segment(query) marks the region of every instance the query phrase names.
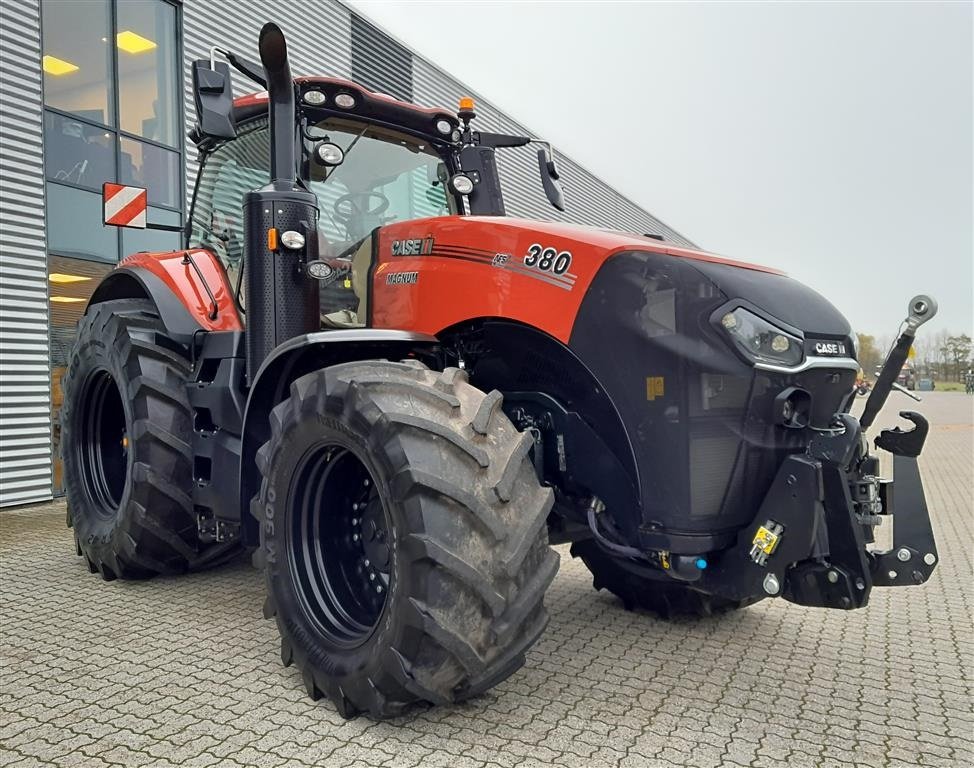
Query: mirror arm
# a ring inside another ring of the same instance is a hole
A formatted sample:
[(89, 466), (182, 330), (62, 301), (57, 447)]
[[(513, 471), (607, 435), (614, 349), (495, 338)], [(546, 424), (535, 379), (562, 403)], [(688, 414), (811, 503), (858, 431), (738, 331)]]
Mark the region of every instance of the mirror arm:
[(261, 65), (259, 65), (229, 50), (221, 48), (217, 46), (210, 47), (210, 68), (215, 70), (216, 59), (216, 55), (219, 54), (232, 66), (239, 72), (262, 87), (266, 89), (267, 87), (266, 73)]

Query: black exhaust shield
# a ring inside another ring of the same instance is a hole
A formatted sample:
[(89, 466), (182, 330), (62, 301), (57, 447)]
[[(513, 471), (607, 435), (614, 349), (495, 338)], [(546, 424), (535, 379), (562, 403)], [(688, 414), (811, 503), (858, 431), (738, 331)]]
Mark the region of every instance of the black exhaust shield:
[[(302, 265), (316, 258), (318, 209), (316, 196), (298, 182), (296, 165), (297, 121), (294, 86), (289, 66), (284, 35), (277, 25), (268, 22), (261, 30), (259, 44), (261, 58), (267, 77), (270, 131), (271, 183), (264, 188), (248, 193), (244, 198), (247, 335), (247, 373), (249, 382), (274, 348), (288, 339), (318, 330), (320, 326), (318, 284), (306, 275)], [(304, 238), (304, 247), (293, 249), (285, 247), (280, 236), (287, 231), (299, 232)]]

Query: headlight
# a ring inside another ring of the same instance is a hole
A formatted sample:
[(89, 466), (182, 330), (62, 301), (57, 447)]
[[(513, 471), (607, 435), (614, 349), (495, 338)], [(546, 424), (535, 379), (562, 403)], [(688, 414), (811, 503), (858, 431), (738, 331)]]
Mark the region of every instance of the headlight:
[(738, 308), (721, 316), (720, 323), (737, 347), (753, 360), (787, 366), (799, 365), (803, 357), (802, 342), (798, 339), (744, 308)]

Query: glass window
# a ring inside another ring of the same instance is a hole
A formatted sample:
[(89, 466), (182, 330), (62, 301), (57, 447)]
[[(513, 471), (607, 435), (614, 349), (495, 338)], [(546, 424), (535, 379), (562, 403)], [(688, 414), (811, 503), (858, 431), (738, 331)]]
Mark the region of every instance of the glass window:
[(175, 147), (179, 144), (178, 118), (180, 93), (177, 85), (175, 7), (159, 0), (148, 2), (144, 0), (119, 0), (117, 8), (117, 51), (119, 94), (119, 115), (120, 127), (123, 131)]
[(46, 0), (42, 3), (44, 95), (46, 105), (106, 125), (113, 125), (111, 85), (110, 6), (108, 0)]
[(447, 178), (447, 173), (444, 167), (442, 171), (442, 180), (438, 175), (432, 175), (427, 169), (418, 169), (411, 174), (411, 196), (414, 214), (417, 218), (424, 217), (430, 217), (450, 214), (445, 185), (443, 179)]
[(59, 184), (48, 182), (47, 187), (48, 250), (57, 254), (114, 263), (118, 260), (118, 236), (115, 228), (103, 225), (103, 207), (101, 194), (77, 189)]
[(121, 136), (120, 140), (119, 173), (118, 177), (119, 183), (138, 186), (147, 188), (148, 203), (176, 208), (179, 204), (180, 183), (179, 179), (180, 171), (179, 154), (156, 146)]
[(237, 138), (222, 145), (207, 157), (197, 187), (197, 194), (192, 216), (191, 243), (212, 249), (230, 271), (236, 271), (243, 256), (243, 231), (242, 212), (243, 198), (246, 193), (269, 183), (269, 136), (266, 120), (258, 120), (250, 129), (240, 133)]
[(115, 181), (115, 168), (114, 133), (53, 112), (47, 112), (44, 119), (45, 123), (44, 148), (47, 179), (83, 186), (100, 192), (102, 184), (106, 181)]
[(435, 199), (438, 212), (448, 205), (439, 178), (442, 161), (432, 148), (418, 140), (388, 129), (331, 118), (314, 127), (315, 133), (340, 146), (346, 155), (342, 164), (334, 168), (326, 168), (314, 162), (310, 163), (311, 187), (317, 196), (321, 213), (320, 227), (334, 249), (340, 252), (366, 236), (375, 228), (384, 224), (429, 215)]
[[(180, 248), (181, 238), (179, 232), (145, 229), (125, 228), (121, 230), (122, 236), (122, 244), (121, 257), (142, 251), (157, 252), (176, 250)], [(147, 211), (147, 222), (174, 226), (179, 226), (181, 217), (178, 213), (150, 206)]]

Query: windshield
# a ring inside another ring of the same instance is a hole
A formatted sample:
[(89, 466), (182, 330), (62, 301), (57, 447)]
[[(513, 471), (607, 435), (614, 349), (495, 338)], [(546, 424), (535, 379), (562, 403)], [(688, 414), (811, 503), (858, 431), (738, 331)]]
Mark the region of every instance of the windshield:
[[(308, 163), (308, 179), (312, 190), (317, 196), (321, 213), (320, 227), (328, 237), (354, 241), (365, 237), (376, 227), (392, 222), (450, 213), (444, 185), (445, 171), (441, 169), (442, 161), (432, 148), (421, 141), (384, 128), (329, 118), (308, 131), (315, 139), (336, 144), (344, 151), (344, 159), (340, 166), (328, 168), (312, 161)], [(312, 153), (312, 142), (305, 141), (306, 157)]]
[[(339, 255), (381, 225), (397, 221), (447, 214), (452, 210), (441, 178), (445, 175), (439, 155), (420, 140), (383, 128), (344, 120), (328, 119), (309, 129), (316, 141), (304, 141), (305, 158), (318, 140), (327, 140), (340, 146), (346, 155), (341, 166), (327, 168), (310, 161), (305, 164), (305, 179), (317, 197), (320, 210), (319, 237), (322, 258)], [(241, 128), (236, 139), (224, 143), (208, 155), (199, 177), (192, 217), (191, 244), (208, 247), (217, 254), (235, 281), (243, 255), (242, 207), (244, 194), (269, 183), (269, 128), (265, 117)]]

